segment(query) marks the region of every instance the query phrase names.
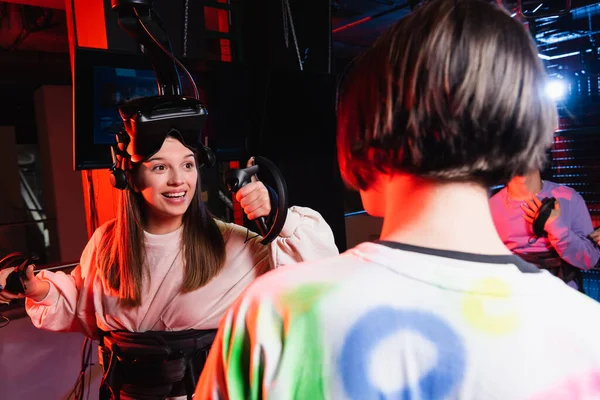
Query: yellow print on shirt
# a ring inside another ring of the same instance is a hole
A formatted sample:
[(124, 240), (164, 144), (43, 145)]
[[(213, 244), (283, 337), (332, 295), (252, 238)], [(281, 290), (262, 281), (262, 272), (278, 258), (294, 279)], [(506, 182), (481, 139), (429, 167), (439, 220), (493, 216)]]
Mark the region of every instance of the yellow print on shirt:
[(519, 321), (519, 315), (517, 305), (513, 298), (510, 285), (506, 282), (497, 278), (488, 277), (478, 281), (467, 295), (463, 302), (462, 307), (463, 315), (470, 326), (489, 334), (496, 335), (504, 335), (510, 333), (516, 329)]

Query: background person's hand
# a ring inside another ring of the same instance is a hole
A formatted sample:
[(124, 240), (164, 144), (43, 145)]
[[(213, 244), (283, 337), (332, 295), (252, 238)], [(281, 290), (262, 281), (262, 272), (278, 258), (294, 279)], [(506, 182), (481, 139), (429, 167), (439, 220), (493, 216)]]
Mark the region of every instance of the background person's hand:
[[(536, 196), (526, 202), (520, 206), (524, 212), (523, 217), (526, 221), (532, 224), (537, 217), (542, 203)], [(554, 207), (545, 223), (545, 227), (560, 217), (561, 213), (560, 203), (558, 199), (555, 200)]]
[(597, 228), (588, 236), (592, 241), (599, 245), (600, 245), (600, 228)]

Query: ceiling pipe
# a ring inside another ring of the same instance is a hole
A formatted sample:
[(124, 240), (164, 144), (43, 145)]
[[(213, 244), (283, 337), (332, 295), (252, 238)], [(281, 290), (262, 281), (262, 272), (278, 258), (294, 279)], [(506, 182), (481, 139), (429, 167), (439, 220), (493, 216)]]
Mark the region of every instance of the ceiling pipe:
[(9, 0), (3, 2), (31, 6), (61, 10), (65, 10), (65, 0)]
[(332, 31), (333, 34), (353, 27), (364, 23), (377, 18), (394, 12), (405, 8), (410, 6), (410, 2), (408, 2), (401, 5), (395, 6), (385, 10), (369, 16), (360, 19), (343, 25), (335, 28)]

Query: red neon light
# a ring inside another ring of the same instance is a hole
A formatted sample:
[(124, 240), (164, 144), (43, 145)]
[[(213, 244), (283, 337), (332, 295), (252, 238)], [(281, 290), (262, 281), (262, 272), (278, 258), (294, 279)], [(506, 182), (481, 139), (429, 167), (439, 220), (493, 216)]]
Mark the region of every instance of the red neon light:
[[(229, 32), (229, 16), (230, 11), (223, 10), (219, 10), (218, 15), (218, 26), (219, 32)], [(231, 62), (231, 45), (229, 39), (220, 39), (221, 61), (226, 62)], [(219, 3), (223, 3), (227, 4), (229, 0), (219, 0)]]
[(332, 33), (336, 33), (338, 32), (349, 28), (366, 22), (372, 19), (372, 16), (369, 16), (356, 21), (355, 21), (339, 27), (332, 30)]
[[(205, 25), (207, 30), (212, 31), (216, 31), (222, 33), (228, 33), (230, 30), (229, 20), (230, 15), (228, 10), (215, 8), (216, 7), (205, 6)], [(219, 39), (220, 57), (222, 62), (231, 62), (231, 43), (229, 39)], [(219, 3), (229, 4), (227, 0), (219, 0)]]

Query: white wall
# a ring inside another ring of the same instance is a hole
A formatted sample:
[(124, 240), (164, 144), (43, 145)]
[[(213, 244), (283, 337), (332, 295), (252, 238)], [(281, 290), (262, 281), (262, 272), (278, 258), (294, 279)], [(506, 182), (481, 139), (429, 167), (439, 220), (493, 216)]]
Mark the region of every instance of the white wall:
[(81, 172), (75, 172), (72, 167), (73, 137), (72, 91), (70, 86), (42, 86), (35, 93), (36, 120), (38, 131), (38, 138), (42, 176), (45, 210), (48, 218), (56, 218), (57, 228), (56, 230), (59, 254), (55, 255), (55, 259), (65, 262), (78, 261), (88, 239), (86, 224), (84, 198), (82, 184)]

